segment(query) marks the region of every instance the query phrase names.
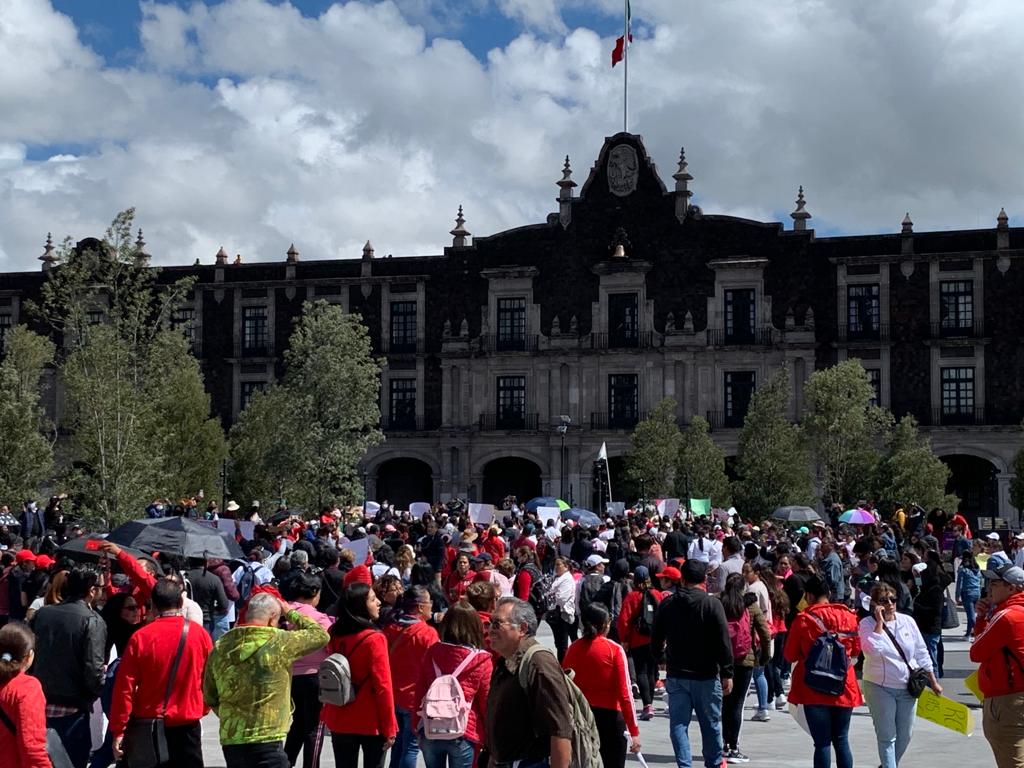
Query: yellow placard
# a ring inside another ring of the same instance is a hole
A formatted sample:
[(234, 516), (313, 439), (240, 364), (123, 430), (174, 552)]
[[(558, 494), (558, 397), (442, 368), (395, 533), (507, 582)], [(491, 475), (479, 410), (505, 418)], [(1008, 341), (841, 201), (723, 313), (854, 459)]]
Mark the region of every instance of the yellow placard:
[(973, 713), (966, 705), (935, 694), (932, 690), (926, 688), (918, 700), (917, 711), (917, 716), (935, 723), (948, 729), (970, 736), (974, 730), (974, 722)]
[(984, 695), (980, 688), (977, 671), (974, 671), (964, 679), (964, 683), (968, 690), (974, 694), (979, 701), (984, 701)]

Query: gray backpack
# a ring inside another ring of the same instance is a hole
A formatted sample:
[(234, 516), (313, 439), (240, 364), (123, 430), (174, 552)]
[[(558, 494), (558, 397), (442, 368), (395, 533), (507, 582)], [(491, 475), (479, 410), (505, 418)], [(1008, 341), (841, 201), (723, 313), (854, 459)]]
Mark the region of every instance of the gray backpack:
[[(358, 690), (352, 678), (350, 663), (346, 655), (339, 652), (328, 655), (320, 664), (318, 670), (318, 681), (319, 701), (323, 704), (328, 704), (341, 707), (349, 704), (355, 700)], [(370, 634), (366, 634), (349, 652), (354, 653)]]

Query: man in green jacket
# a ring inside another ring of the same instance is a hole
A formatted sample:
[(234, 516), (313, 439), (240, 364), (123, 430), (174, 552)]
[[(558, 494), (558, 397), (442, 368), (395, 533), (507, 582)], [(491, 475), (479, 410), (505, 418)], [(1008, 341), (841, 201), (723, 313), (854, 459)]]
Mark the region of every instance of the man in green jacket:
[[(317, 622), (302, 615), (273, 594), (257, 592), (248, 603), (245, 620), (218, 640), (207, 662), (203, 686), (204, 699), (220, 718), (220, 739), (227, 768), (245, 768), (253, 765), (288, 768), (289, 763), (282, 745), (291, 724), (291, 669), (294, 662), (329, 643), (329, 635)], [(277, 628), (283, 615), (295, 629), (288, 631)]]

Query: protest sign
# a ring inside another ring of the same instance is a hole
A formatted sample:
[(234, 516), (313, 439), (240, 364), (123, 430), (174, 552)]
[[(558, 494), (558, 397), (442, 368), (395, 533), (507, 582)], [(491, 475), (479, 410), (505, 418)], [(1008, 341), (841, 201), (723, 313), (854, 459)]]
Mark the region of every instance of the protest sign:
[(935, 723), (943, 727), (969, 736), (973, 733), (975, 726), (972, 712), (966, 705), (935, 694), (931, 689), (926, 688), (918, 701), (917, 716)]
[(711, 499), (693, 499), (692, 497), (689, 501), (689, 510), (694, 517), (701, 516), (706, 516), (710, 513), (711, 507)]
[(412, 502), (409, 507), (409, 510), (413, 518), (420, 519), (422, 516), (430, 511), (431, 507), (430, 502)]
[(470, 518), (475, 524), (488, 525), (494, 521), (495, 515), (495, 510), (494, 506), (490, 504), (469, 503), (469, 514)]
[[(239, 531), (244, 539), (251, 540), (254, 538), (254, 533), (255, 523), (251, 521), (241, 521)], [(220, 530), (235, 535), (235, 520), (231, 519), (225, 519), (221, 518), (216, 521), (216, 527)]]

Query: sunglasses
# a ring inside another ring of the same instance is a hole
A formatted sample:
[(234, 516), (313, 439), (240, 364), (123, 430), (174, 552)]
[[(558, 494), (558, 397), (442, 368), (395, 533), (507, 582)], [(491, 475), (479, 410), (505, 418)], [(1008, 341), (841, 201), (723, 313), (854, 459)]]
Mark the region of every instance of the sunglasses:
[(895, 604), (896, 600), (892, 597), (880, 597), (875, 600), (876, 603), (881, 604)]

